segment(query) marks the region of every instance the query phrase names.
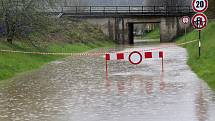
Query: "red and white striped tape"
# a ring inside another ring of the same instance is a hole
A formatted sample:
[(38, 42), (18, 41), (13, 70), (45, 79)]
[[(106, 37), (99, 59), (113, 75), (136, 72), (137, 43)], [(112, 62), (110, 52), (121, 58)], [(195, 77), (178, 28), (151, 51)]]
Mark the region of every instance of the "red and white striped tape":
[[(105, 57), (106, 59), (106, 61), (118, 60), (122, 60), (127, 61), (129, 60), (129, 55), (131, 55), (131, 53), (107, 53)], [(164, 56), (164, 52), (162, 51), (156, 51), (152, 52), (138, 52), (141, 53), (142, 57), (142, 59), (149, 59), (156, 58), (154, 59), (158, 58), (156, 59), (163, 58)]]

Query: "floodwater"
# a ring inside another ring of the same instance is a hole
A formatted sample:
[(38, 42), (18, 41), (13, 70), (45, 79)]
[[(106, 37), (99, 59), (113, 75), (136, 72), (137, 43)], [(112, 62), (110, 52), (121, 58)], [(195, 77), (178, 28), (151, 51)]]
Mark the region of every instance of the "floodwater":
[[(36, 72), (33, 72), (24, 76), (13, 79), (11, 83), (1, 86), (0, 91), (0, 121), (215, 121), (215, 93), (209, 89), (208, 86), (195, 75), (186, 64), (186, 57), (187, 55), (185, 49), (176, 46), (170, 48), (162, 49), (165, 53), (164, 68), (164, 73), (161, 72), (161, 60), (146, 60), (140, 65), (132, 65), (128, 62), (117, 61), (109, 62), (108, 78), (106, 80), (104, 57), (93, 56), (70, 57), (63, 60), (50, 63), (42, 69)], [(137, 50), (157, 47), (165, 45), (144, 45), (142, 46), (133, 46)]]

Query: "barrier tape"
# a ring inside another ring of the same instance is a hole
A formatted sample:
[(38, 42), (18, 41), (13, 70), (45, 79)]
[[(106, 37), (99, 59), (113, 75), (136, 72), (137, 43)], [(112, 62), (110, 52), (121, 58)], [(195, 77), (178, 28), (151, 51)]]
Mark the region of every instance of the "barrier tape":
[[(199, 41), (197, 40), (193, 40), (191, 41), (182, 43), (174, 45), (168, 45), (156, 48), (147, 49), (138, 51), (138, 52), (151, 51), (158, 50), (166, 48), (172, 48), (170, 47), (180, 46), (188, 44)], [(123, 52), (126, 53), (131, 53), (129, 52)], [(133, 46), (128, 46), (131, 47)], [(133, 51), (133, 50), (132, 49), (132, 51)]]
[[(87, 52), (89, 53), (62, 53), (46, 52), (29, 52), (23, 51), (7, 50), (0, 50), (0, 52), (10, 53), (14, 53), (27, 54), (43, 55), (54, 55), (69, 56), (100, 56), (106, 54), (106, 52), (104, 53), (105, 52), (98, 53), (100, 52), (92, 53)], [(150, 51), (162, 49), (167, 48), (178, 46), (180, 46), (188, 44), (195, 42), (199, 41), (198, 40), (194, 40), (192, 41), (186, 42), (174, 45), (169, 45), (156, 48), (141, 50), (138, 52)], [(129, 53), (131, 52), (125, 51), (123, 52), (125, 53)], [(132, 46), (123, 46), (126, 47), (134, 47)], [(117, 52), (115, 51), (111, 51), (111, 53)], [(108, 51), (111, 49), (107, 49)]]
[(29, 54), (44, 55), (54, 55), (69, 56), (84, 56), (97, 55), (101, 55), (104, 53), (55, 53), (51, 52), (53, 53), (49, 52), (31, 52), (21, 51), (7, 50), (0, 50), (0, 52), (15, 53), (25, 54)]

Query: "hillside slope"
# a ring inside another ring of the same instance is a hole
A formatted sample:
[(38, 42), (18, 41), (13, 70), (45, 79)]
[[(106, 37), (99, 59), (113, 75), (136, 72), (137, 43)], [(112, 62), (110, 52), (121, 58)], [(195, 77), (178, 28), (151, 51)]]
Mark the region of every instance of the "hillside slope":
[[(215, 32), (214, 34), (215, 28), (215, 21), (210, 21), (207, 27), (207, 28), (202, 31), (202, 55), (200, 59), (198, 56), (198, 42), (183, 46), (188, 49), (189, 57), (188, 63), (194, 72), (196, 72), (199, 77), (206, 81), (211, 88), (215, 89), (215, 42), (214, 37), (215, 39)], [(195, 30), (188, 34), (187, 39), (189, 41), (198, 39), (198, 32)], [(185, 42), (185, 36), (178, 38), (177, 41), (178, 43)]]
[[(11, 50), (15, 51), (36, 52), (40, 52), (73, 53), (78, 53), (90, 50), (95, 48), (112, 46), (115, 44), (110, 40), (95, 26), (83, 21), (76, 22), (71, 20), (66, 20), (60, 23), (50, 24), (48, 31), (37, 33), (32, 33), (30, 38), (16, 38), (12, 44), (7, 43), (4, 38), (0, 38), (0, 50)], [(43, 65), (51, 61), (66, 57), (65, 56), (53, 55), (46, 55), (24, 54), (16, 53), (0, 52), (0, 80), (4, 80), (13, 77), (18, 74), (24, 72), (35, 69), (39, 68)]]

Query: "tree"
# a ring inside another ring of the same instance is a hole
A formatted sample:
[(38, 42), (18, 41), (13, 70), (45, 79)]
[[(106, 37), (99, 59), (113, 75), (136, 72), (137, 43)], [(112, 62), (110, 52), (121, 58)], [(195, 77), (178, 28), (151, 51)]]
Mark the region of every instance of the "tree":
[(12, 44), (14, 37), (24, 36), (25, 35), (31, 31), (36, 31), (44, 26), (42, 22), (40, 22), (40, 18), (42, 19), (44, 16), (41, 11), (42, 10), (47, 8), (47, 6), (49, 6), (53, 5), (54, 1), (55, 0), (0, 0), (0, 9), (1, 13), (0, 17), (5, 27), (5, 35), (7, 39), (8, 42)]

